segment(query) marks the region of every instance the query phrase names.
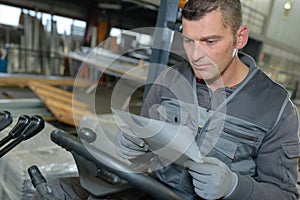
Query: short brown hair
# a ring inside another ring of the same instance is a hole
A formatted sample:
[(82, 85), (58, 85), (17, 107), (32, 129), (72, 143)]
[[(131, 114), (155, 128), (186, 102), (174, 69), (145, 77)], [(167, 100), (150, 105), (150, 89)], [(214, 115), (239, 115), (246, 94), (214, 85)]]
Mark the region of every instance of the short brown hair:
[(208, 13), (212, 12), (213, 11), (218, 10), (222, 13), (223, 23), (224, 27), (230, 26), (231, 30), (234, 35), (242, 24), (242, 9), (240, 0), (188, 0), (185, 4), (182, 13), (182, 17), (188, 20), (195, 20), (195, 21), (200, 19)]

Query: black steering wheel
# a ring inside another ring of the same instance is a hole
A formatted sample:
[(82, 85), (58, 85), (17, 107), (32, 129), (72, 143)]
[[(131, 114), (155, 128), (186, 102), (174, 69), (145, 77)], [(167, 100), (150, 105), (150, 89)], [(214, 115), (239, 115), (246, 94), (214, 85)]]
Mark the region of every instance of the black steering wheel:
[[(80, 156), (84, 157), (87, 160), (93, 162), (96, 166), (100, 168), (104, 168), (109, 171), (115, 174), (121, 178), (127, 181), (134, 186), (142, 190), (153, 197), (157, 199), (174, 200), (178, 200), (183, 199), (166, 186), (147, 175), (139, 172), (135, 170), (128, 165), (95, 147), (94, 146), (84, 142), (78, 138), (66, 132), (59, 130), (54, 130), (51, 134), (51, 140), (58, 145), (71, 152), (74, 152)], [(97, 155), (97, 159), (96, 157), (92, 155)], [(88, 146), (88, 151), (86, 147), (86, 146)]]

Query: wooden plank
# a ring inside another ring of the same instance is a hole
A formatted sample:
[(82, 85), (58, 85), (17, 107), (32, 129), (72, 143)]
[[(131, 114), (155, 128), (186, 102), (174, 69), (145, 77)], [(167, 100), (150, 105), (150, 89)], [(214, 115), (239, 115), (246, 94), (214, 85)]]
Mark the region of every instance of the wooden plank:
[(65, 112), (66, 113), (72, 116), (74, 115), (72, 114), (85, 115), (90, 115), (91, 113), (92, 112), (88, 109), (76, 108), (72, 107), (72, 105), (65, 104), (61, 102), (57, 101), (53, 101), (52, 99), (47, 99), (43, 102), (47, 105), (49, 105), (49, 108), (53, 107)]
[(43, 90), (39, 88), (37, 88), (32, 91), (36, 92), (40, 97), (43, 97), (43, 100), (47, 100), (49, 99), (53, 101), (58, 101), (64, 104), (76, 107), (79, 107), (83, 109), (89, 109), (89, 105), (85, 103), (81, 102), (77, 100), (73, 100), (72, 98), (66, 97), (59, 94), (48, 92), (50, 91)]
[(75, 126), (79, 125), (81, 120), (83, 116), (93, 114), (88, 104), (86, 104), (77, 100), (72, 100), (73, 93), (51, 86), (34, 81), (30, 81), (28, 84), (29, 88), (35, 93), (36, 93), (46, 106), (53, 114), (56, 118), (58, 120), (64, 123)]
[[(29, 81), (37, 81), (37, 82), (49, 85), (56, 86), (74, 86), (75, 79), (71, 78), (55, 77), (56, 78), (45, 76), (28, 76), (24, 75), (20, 76), (14, 75), (9, 75), (4, 76), (3, 74), (0, 74), (0, 86), (17, 86), (22, 88), (26, 86), (27, 86)], [(81, 80), (76, 80), (76, 87), (88, 87), (94, 83), (95, 81), (80, 79)]]
[(92, 114), (90, 110), (73, 109), (72, 106), (63, 104), (60, 102), (56, 102), (48, 99), (48, 100), (43, 101), (45, 102), (45, 104), (58, 120), (62, 122), (70, 125), (75, 126), (79, 125), (82, 118), (83, 117), (86, 115), (90, 115)]
[(44, 84), (39, 83), (34, 81), (30, 81), (28, 87), (33, 91), (41, 98), (44, 100), (49, 99), (51, 99), (55, 101), (59, 101), (75, 107), (80, 107), (83, 109), (88, 109), (90, 108), (88, 104), (81, 102), (75, 99), (73, 99), (73, 93), (51, 86)]
[(70, 98), (74, 97), (73, 96), (72, 92), (71, 92), (54, 87), (44, 83), (42, 83), (35, 81), (30, 80), (28, 83), (29, 88), (34, 91), (37, 90), (38, 90), (38, 88), (42, 89), (42, 90), (54, 93), (60, 95)]

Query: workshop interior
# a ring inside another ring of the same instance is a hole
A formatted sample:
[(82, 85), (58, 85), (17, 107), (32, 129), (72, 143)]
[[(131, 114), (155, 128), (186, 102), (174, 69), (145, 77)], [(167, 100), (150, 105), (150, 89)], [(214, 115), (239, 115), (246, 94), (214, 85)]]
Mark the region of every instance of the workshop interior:
[[(82, 181), (89, 189), (98, 194), (106, 194), (127, 189), (145, 183), (141, 190), (153, 194), (156, 199), (180, 199), (161, 184), (149, 179), (145, 174), (138, 173), (105, 151), (110, 148), (118, 131), (115, 114), (120, 109), (139, 115), (145, 95), (149, 91), (149, 86), (163, 69), (161, 66), (171, 66), (185, 59), (180, 33), (181, 29), (181, 13), (185, 0), (24, 0), (0, 0), (0, 156), (0, 200), (32, 200), (37, 191), (42, 195), (47, 195), (49, 191), (45, 188), (48, 180), (81, 175), (85, 176)], [(299, 83), (300, 79), (300, 52), (299, 39), (300, 33), (299, 18), (300, 2), (296, 0), (241, 0), (243, 11), (243, 21), (249, 28), (249, 39), (247, 44), (241, 51), (251, 55), (262, 70), (272, 79), (279, 83), (289, 91), (291, 99), (298, 109), (300, 105)], [(105, 169), (106, 165), (113, 166), (112, 172)], [(119, 173), (125, 169), (131, 175)], [(97, 142), (101, 149), (94, 148), (98, 145), (89, 145)], [(99, 191), (99, 187), (105, 188)]]

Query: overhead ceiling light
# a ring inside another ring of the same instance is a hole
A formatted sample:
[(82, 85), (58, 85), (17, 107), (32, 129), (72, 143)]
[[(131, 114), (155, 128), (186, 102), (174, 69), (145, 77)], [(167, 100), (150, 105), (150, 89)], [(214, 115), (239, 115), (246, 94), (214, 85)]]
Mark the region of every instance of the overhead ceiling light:
[(292, 5), (290, 1), (287, 1), (284, 5), (284, 9), (286, 10), (290, 10), (292, 7)]
[(290, 2), (289, 0), (285, 2), (284, 7), (284, 14), (287, 18), (289, 14), (290, 9), (291, 11), (292, 5), (291, 0)]

